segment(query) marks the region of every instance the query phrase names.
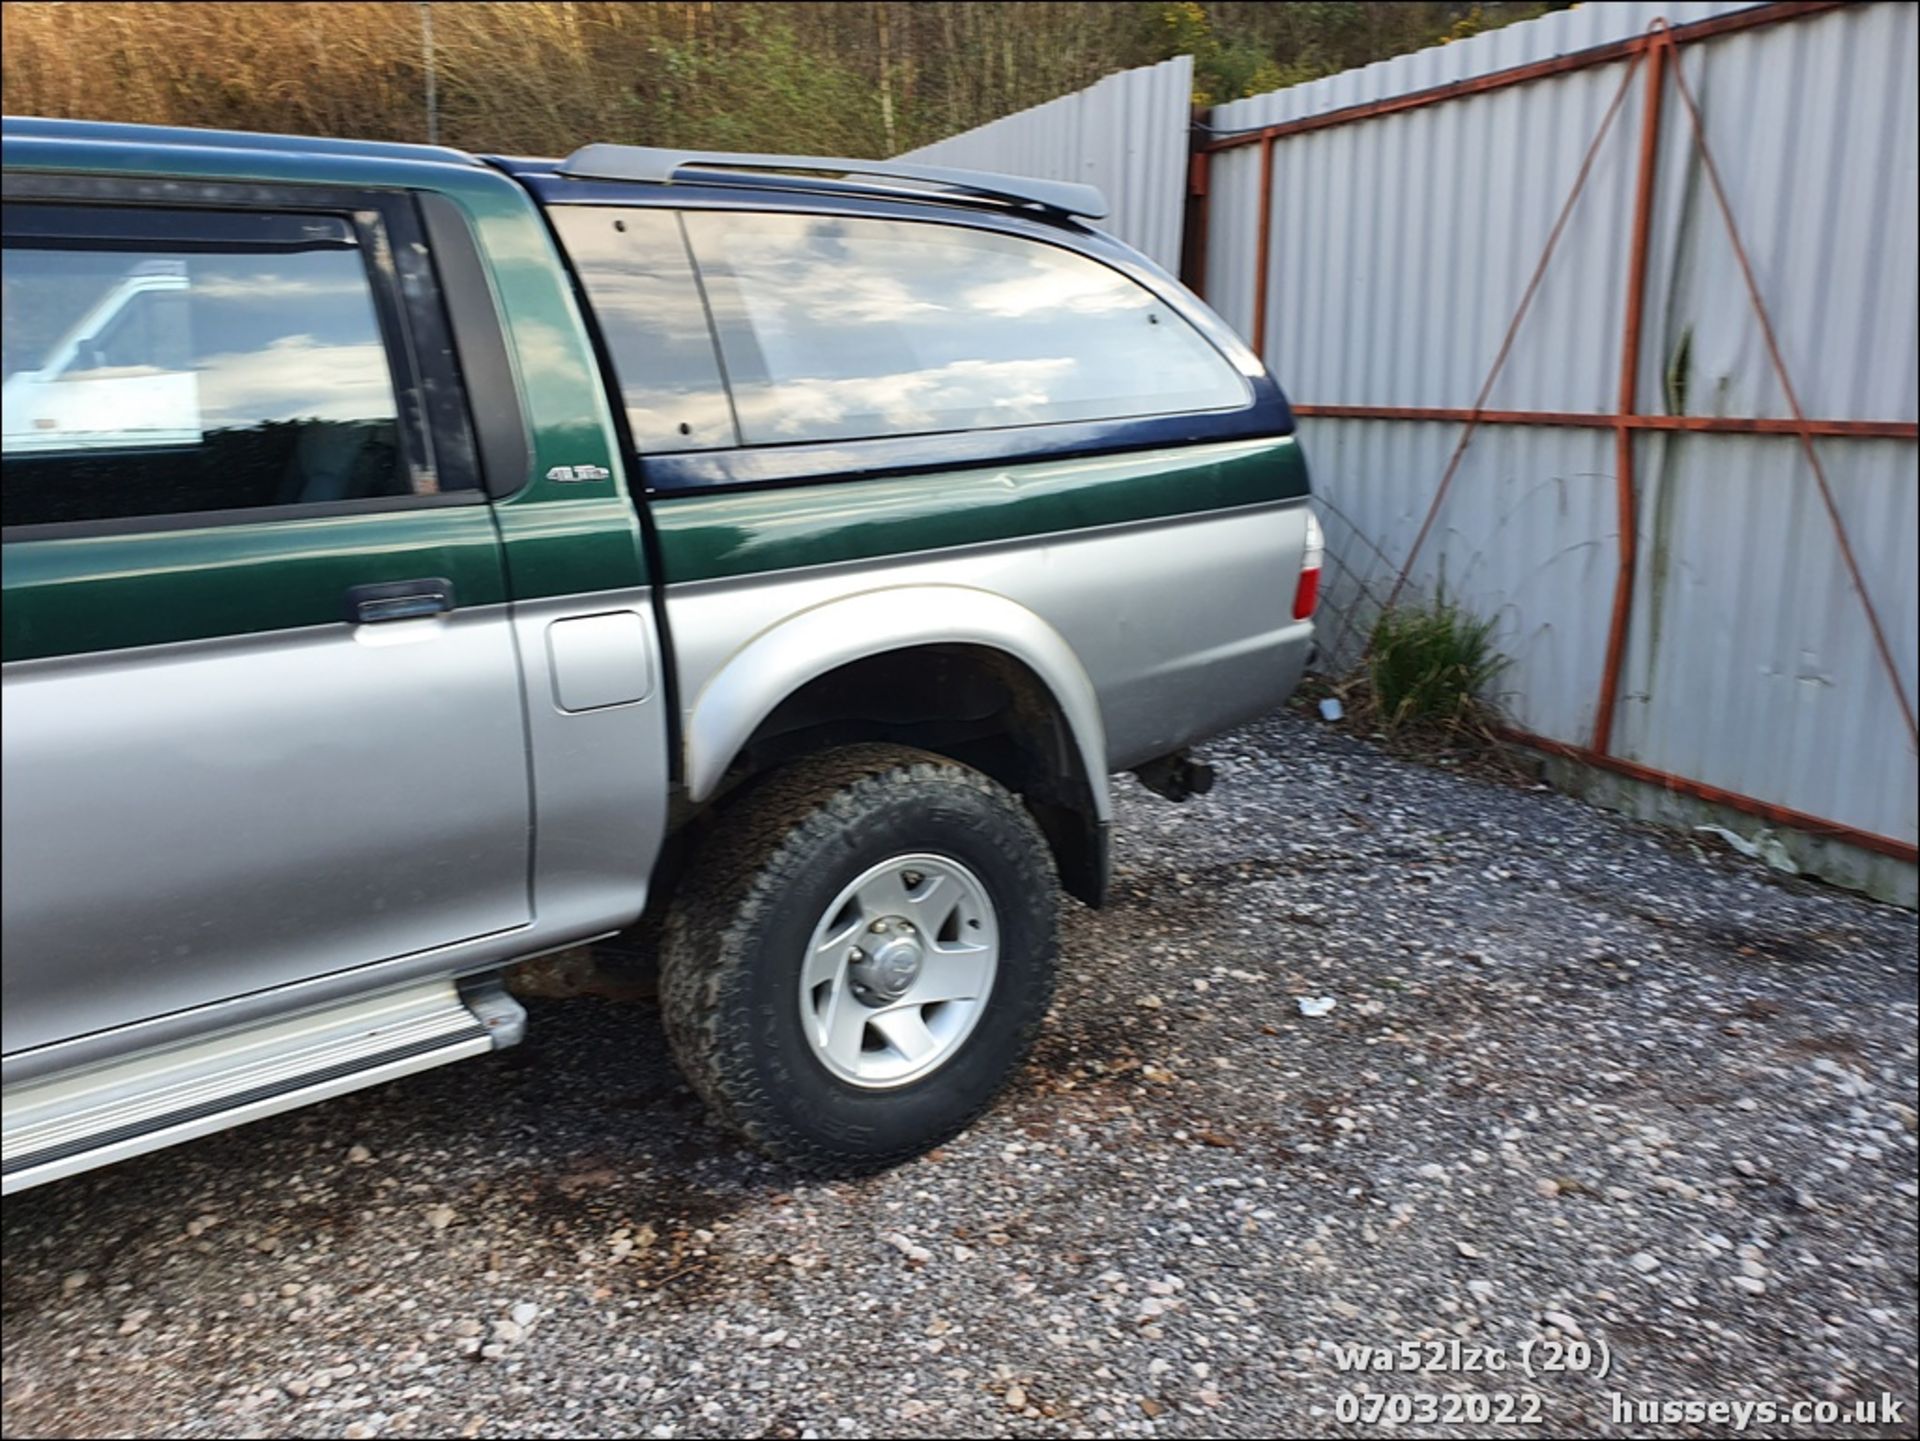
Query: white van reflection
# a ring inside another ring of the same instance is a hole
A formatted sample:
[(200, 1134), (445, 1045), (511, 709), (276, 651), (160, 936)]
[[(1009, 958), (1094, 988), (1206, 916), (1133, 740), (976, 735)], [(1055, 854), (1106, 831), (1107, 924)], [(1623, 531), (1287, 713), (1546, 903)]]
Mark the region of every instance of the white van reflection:
[[(148, 259), (133, 265), (50, 349), (40, 369), (16, 371), (0, 388), (0, 423), (6, 453), (198, 445), (203, 438), (198, 378), (191, 364), (187, 295), (189, 280), (184, 259)], [(177, 356), (174, 367), (156, 362)]]

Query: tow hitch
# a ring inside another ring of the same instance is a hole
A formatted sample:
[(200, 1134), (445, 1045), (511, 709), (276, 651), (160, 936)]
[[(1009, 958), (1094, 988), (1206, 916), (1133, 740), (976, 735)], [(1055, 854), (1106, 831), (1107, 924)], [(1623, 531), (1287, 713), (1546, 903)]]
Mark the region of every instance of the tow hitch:
[(1158, 758), (1134, 769), (1133, 774), (1150, 790), (1171, 801), (1181, 802), (1195, 795), (1204, 795), (1212, 789), (1215, 778), (1214, 767), (1204, 762), (1195, 760), (1186, 751), (1178, 751)]

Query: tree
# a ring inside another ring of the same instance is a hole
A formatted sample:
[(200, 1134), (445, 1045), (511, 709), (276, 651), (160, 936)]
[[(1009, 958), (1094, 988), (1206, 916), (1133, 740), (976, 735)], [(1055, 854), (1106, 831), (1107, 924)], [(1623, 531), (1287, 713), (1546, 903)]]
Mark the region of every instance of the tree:
[[(644, 3), (448, 3), (431, 6), (441, 140), (462, 148), (523, 154), (564, 153), (587, 140), (878, 155), (904, 150), (1078, 89), (1113, 71), (1187, 52), (1195, 56), (1197, 99), (1214, 104), (1555, 9), (1547, 4), (1346, 3), (1167, 0), (911, 0), (861, 0), (857, 3), (718, 3), (714, 0), (648, 0)], [(371, 3), (14, 3), (5, 3), (4, 81), (10, 112), (419, 141), (428, 133), (420, 6)]]

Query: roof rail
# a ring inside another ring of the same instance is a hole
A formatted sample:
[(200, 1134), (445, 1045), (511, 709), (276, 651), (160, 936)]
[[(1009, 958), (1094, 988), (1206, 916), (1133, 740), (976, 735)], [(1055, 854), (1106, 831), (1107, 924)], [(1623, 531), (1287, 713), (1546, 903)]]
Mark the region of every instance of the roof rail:
[(895, 161), (768, 154), (685, 151), (594, 142), (576, 150), (559, 165), (557, 173), (571, 178), (665, 182), (693, 178), (688, 172), (738, 170), (779, 170), (917, 181), (945, 189), (1097, 220), (1110, 213), (1102, 191), (1089, 185)]

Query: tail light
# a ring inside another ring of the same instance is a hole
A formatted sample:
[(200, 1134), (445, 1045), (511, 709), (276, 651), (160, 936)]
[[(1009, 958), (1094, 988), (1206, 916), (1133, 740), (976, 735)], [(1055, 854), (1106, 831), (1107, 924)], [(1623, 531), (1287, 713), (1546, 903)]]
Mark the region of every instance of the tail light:
[(1324, 532), (1314, 513), (1309, 509), (1307, 513), (1307, 527), (1301, 567), (1294, 597), (1292, 614), (1295, 620), (1307, 620), (1313, 615), (1317, 602), (1324, 556)]

